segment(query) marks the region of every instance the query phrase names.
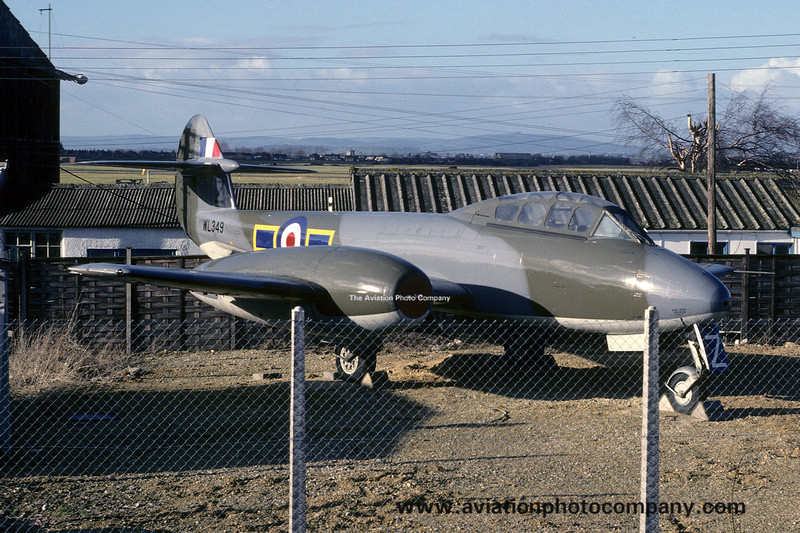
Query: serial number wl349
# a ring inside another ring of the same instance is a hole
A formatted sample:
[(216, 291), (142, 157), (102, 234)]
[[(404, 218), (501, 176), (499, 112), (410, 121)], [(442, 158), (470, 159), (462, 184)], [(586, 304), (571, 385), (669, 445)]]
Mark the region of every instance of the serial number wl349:
[(203, 231), (213, 233), (217, 233), (221, 234), (224, 230), (224, 221), (218, 221), (214, 220), (204, 219), (202, 225)]

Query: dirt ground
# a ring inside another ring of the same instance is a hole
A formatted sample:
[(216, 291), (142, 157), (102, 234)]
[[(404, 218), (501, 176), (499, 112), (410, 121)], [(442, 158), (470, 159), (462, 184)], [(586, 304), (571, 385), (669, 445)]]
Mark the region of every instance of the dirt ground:
[[(640, 517), (626, 506), (639, 500), (641, 448), (641, 355), (586, 357), (562, 351), (553, 352), (560, 368), (542, 374), (506, 366), (497, 347), (452, 342), (418, 347), (389, 343), (377, 363), (388, 375), (388, 383), (377, 389), (324, 379), (323, 371), (334, 367), (331, 352), (323, 347), (307, 353), (308, 528), (313, 531), (635, 531)], [(123, 374), (87, 386), (28, 398), (13, 398), (14, 451), (4, 459), (0, 493), (0, 531), (187, 532), (289, 531), (288, 417), (290, 360), (285, 350), (150, 354)], [(743, 346), (731, 350), (732, 372), (709, 383), (708, 394), (726, 406), (728, 420), (710, 422), (661, 413), (660, 502), (669, 506), (660, 517), (661, 532), (800, 531), (800, 388), (800, 349), (790, 345), (778, 348)], [(662, 368), (671, 370), (687, 362), (687, 353), (662, 359)]]

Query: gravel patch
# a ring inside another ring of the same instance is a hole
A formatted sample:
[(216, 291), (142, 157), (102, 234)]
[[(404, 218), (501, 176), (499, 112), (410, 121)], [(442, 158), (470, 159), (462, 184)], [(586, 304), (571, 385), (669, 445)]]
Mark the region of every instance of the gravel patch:
[[(323, 379), (323, 371), (333, 368), (332, 354), (323, 347), (308, 353), (308, 525), (314, 531), (632, 531), (638, 527), (638, 515), (614, 511), (614, 506), (638, 501), (641, 430), (640, 356), (588, 357), (572, 352), (555, 352), (559, 368), (546, 374), (520, 371), (503, 364), (497, 347), (458, 344), (415, 349), (389, 344), (377, 364), (389, 374), (389, 385), (378, 390)], [(0, 491), (0, 531), (204, 532), (288, 531), (288, 459), (289, 359), (285, 350), (243, 351), (151, 354), (123, 373), (91, 385), (13, 401), (15, 451), (5, 458)], [(707, 422), (661, 413), (660, 498), (676, 505), (661, 517), (661, 532), (800, 531), (800, 390), (800, 355), (796, 347), (741, 347), (731, 351), (734, 372), (711, 383), (708, 393), (728, 409), (730, 420)], [(661, 367), (671, 369), (689, 360), (665, 358)], [(545, 504), (564, 506), (543, 514)]]

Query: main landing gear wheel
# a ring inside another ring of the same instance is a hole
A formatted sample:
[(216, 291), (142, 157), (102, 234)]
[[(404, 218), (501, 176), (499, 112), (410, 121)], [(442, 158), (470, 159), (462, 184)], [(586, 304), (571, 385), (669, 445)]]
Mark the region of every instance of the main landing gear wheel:
[(697, 373), (693, 368), (687, 367), (682, 367), (675, 371), (670, 377), (667, 382), (666, 393), (667, 398), (673, 410), (677, 413), (691, 415), (701, 399), (701, 381)]
[(340, 377), (347, 381), (360, 382), (367, 374), (375, 371), (376, 365), (377, 353), (378, 349), (373, 347), (353, 348), (341, 345), (336, 345), (334, 350), (336, 361), (336, 370)]
[(550, 336), (549, 332), (536, 328), (531, 328), (520, 326), (508, 328), (503, 343), (504, 351), (503, 360), (510, 366), (522, 369), (545, 372), (557, 369), (558, 365), (552, 354), (548, 354), (545, 349)]

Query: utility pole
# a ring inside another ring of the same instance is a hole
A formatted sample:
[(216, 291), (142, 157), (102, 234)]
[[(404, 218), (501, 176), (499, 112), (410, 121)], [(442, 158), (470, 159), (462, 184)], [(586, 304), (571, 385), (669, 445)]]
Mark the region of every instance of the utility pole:
[(715, 73), (708, 73), (708, 109), (707, 132), (708, 145), (707, 150), (707, 166), (708, 208), (707, 220), (708, 230), (708, 253), (712, 255), (716, 253), (716, 200), (715, 167), (716, 127), (715, 120)]
[(50, 3), (47, 8), (43, 8), (39, 9), (41, 15), (44, 11), (48, 11), (48, 59), (52, 60), (51, 43), (51, 16), (52, 8)]

